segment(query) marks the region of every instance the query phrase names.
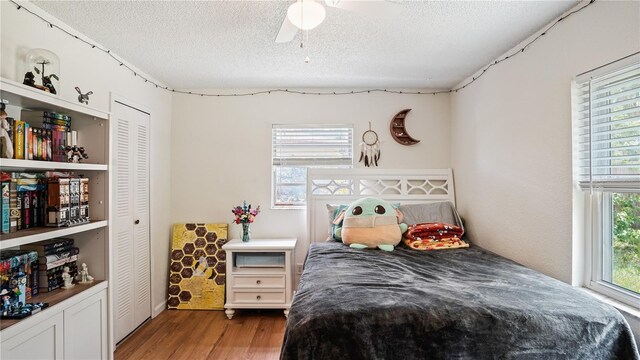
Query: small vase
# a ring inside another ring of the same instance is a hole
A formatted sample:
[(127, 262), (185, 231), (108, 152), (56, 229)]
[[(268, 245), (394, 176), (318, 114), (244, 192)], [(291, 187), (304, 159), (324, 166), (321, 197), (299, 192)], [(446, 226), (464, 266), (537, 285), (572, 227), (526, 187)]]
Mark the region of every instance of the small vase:
[(245, 242), (249, 242), (250, 240), (250, 223), (242, 223), (242, 241)]

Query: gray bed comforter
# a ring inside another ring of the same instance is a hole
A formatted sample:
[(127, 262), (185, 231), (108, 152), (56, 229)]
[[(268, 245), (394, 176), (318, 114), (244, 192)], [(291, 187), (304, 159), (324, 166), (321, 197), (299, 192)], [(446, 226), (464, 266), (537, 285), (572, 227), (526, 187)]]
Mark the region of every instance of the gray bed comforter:
[(566, 284), (476, 247), (463, 249), (422, 252), (409, 249), (401, 245), (392, 252), (352, 249), (338, 242), (312, 243), (307, 257), (299, 288), (290, 310), (280, 359), (599, 359), (640, 359), (629, 325), (617, 310)]

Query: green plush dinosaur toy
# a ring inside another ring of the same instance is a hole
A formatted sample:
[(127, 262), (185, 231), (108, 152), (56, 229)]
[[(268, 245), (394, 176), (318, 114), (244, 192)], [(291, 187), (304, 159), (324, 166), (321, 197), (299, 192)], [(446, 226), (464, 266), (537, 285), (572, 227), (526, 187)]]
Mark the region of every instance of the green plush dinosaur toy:
[(336, 221), (342, 221), (342, 227), (335, 230), (335, 234), (337, 238), (342, 238), (342, 242), (353, 248), (377, 248), (387, 251), (392, 251), (397, 244), (401, 241), (402, 234), (407, 230), (408, 226), (402, 222), (402, 213), (394, 208), (388, 203), (381, 199), (370, 197), (357, 200), (350, 204), (348, 208), (339, 215)]

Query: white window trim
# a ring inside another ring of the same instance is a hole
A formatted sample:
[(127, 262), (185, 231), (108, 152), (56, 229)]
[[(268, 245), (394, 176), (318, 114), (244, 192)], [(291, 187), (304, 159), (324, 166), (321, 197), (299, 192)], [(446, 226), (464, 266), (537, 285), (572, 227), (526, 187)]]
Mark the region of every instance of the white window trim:
[[(612, 226), (610, 218), (606, 219), (601, 215), (605, 206), (611, 207), (611, 193), (597, 192), (580, 190), (576, 183), (574, 190), (574, 221), (583, 221), (581, 230), (585, 233), (574, 232), (574, 236), (583, 235), (583, 240), (574, 241), (574, 251), (581, 252), (580, 245), (584, 243), (584, 263), (578, 268), (574, 267), (574, 271), (583, 271), (583, 275), (573, 278), (584, 279), (583, 286), (595, 292), (625, 304), (640, 311), (640, 295), (634, 292), (603, 280), (603, 244), (605, 231), (610, 235)], [(607, 74), (639, 62), (640, 52), (578, 75), (574, 81), (578, 83)], [(574, 127), (574, 139), (576, 135)]]
[(611, 194), (597, 193), (589, 193), (585, 192), (585, 211), (590, 208), (589, 215), (585, 217), (585, 236), (588, 261), (585, 261), (587, 278), (585, 285), (589, 289), (640, 310), (640, 295), (626, 289), (603, 280), (603, 263), (604, 233), (609, 231), (610, 234), (612, 224), (610, 220), (604, 218), (601, 214), (605, 206), (611, 206)]

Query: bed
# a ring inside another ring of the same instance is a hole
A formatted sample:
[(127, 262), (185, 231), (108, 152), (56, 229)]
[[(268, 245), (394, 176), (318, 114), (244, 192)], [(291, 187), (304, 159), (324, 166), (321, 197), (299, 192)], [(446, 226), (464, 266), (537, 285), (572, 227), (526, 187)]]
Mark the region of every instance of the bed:
[(502, 358), (537, 359), (640, 359), (629, 326), (617, 310), (570, 286), (475, 246), (469, 248), (426, 252), (413, 250), (401, 245), (391, 252), (352, 249), (338, 242), (327, 242), (327, 204), (347, 203), (362, 196), (371, 195), (407, 204), (446, 201), (456, 204), (451, 169), (440, 170), (378, 171), (349, 170), (340, 172), (324, 170), (308, 171), (308, 221), (310, 245), (301, 280), (288, 317), (280, 359), (489, 359)]

